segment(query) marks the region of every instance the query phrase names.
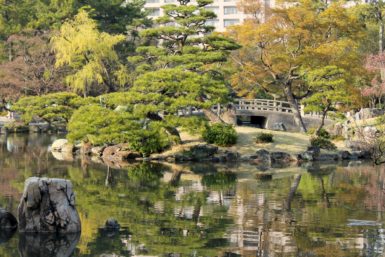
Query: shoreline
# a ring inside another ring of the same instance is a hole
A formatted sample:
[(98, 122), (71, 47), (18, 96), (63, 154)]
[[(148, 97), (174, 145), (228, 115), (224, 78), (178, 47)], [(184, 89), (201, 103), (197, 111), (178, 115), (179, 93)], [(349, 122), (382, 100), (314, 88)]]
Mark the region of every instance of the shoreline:
[[(97, 162), (103, 162), (113, 166), (120, 166), (126, 162), (141, 162), (145, 161), (175, 164), (208, 162), (209, 163), (247, 163), (264, 169), (276, 166), (281, 167), (297, 166), (303, 163), (326, 162), (331, 162), (336, 163), (344, 161), (362, 161), (370, 160), (370, 154), (366, 151), (355, 151), (339, 146), (337, 150), (333, 151), (327, 151), (309, 147), (309, 135), (297, 133), (276, 131), (246, 127), (235, 127), (239, 136), (237, 144), (230, 147), (220, 147), (203, 142), (200, 137), (181, 132), (182, 139), (183, 143), (172, 147), (168, 150), (145, 157), (137, 152), (129, 150), (126, 144), (121, 144), (109, 146), (92, 146), (87, 144), (73, 145), (64, 140), (56, 144), (52, 144), (52, 152), (57, 155), (61, 154), (65, 157), (60, 157), (60, 159), (71, 159), (75, 155), (80, 155), (89, 156)], [(256, 144), (254, 138), (257, 134), (262, 132), (267, 133), (272, 133), (274, 137), (274, 142), (267, 144)]]

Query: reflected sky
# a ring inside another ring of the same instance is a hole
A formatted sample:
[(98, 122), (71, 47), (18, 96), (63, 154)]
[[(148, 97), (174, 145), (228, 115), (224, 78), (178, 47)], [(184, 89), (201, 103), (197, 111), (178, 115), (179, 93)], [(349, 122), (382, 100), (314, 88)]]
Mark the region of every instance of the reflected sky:
[[(0, 136), (0, 207), (16, 212), (25, 179), (31, 176), (45, 176), (72, 179), (77, 197), (77, 206), (82, 222), (82, 234), (63, 237), (42, 237), (0, 233), (0, 257), (38, 257), (101, 256), (105, 257), (126, 256), (259, 256), (264, 257), (287, 256), (384, 256), (385, 236), (384, 224), (385, 198), (384, 184), (385, 178), (385, 166), (374, 167), (367, 164), (354, 163), (330, 164), (317, 164), (264, 171), (272, 174), (272, 179), (259, 181), (257, 174), (262, 172), (252, 165), (224, 165), (198, 164), (168, 165), (141, 163), (109, 167), (95, 160), (76, 158), (69, 156), (53, 156), (48, 149), (50, 143), (61, 135)], [(121, 225), (120, 231), (110, 231), (103, 229), (106, 219), (115, 217)]]

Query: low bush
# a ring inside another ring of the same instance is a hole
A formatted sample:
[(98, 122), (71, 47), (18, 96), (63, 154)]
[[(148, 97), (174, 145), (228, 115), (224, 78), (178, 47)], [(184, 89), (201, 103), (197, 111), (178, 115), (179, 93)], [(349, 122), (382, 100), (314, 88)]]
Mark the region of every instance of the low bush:
[(256, 139), (256, 143), (269, 143), (273, 142), (273, 134), (269, 133), (261, 133), (257, 135)]
[(335, 150), (337, 148), (334, 143), (332, 143), (329, 139), (322, 137), (312, 137), (310, 141), (311, 146), (316, 147), (318, 147), (322, 149), (331, 150)]
[(137, 151), (146, 156), (152, 153), (159, 152), (170, 146), (175, 139), (167, 133), (165, 124), (159, 121), (139, 120), (127, 112), (118, 112), (96, 105), (90, 105), (81, 107), (75, 111), (68, 124), (68, 133), (67, 138), (72, 142), (80, 141), (89, 142), (93, 145), (109, 145), (123, 143), (127, 143), (130, 149)]
[(318, 132), (317, 136), (325, 139), (330, 139), (331, 137), (329, 132), (322, 128), (318, 131)]
[(237, 134), (233, 126), (226, 124), (219, 123), (215, 124), (206, 126), (206, 128), (203, 133), (202, 136), (205, 141), (209, 143), (214, 144), (221, 146), (229, 146), (234, 145), (237, 141)]
[(310, 135), (316, 135), (314, 136), (325, 138), (330, 139), (330, 135), (328, 131), (323, 128), (321, 128), (319, 132), (317, 133), (319, 134), (316, 134), (316, 130), (318, 129), (315, 128), (310, 128), (307, 130), (307, 134)]

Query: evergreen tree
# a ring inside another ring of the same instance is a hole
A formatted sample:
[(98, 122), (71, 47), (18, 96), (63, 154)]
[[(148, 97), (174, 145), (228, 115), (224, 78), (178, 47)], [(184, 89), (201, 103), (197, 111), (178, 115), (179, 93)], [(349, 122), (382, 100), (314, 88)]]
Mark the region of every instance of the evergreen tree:
[(359, 91), (353, 87), (348, 82), (346, 71), (335, 66), (326, 66), (321, 68), (312, 70), (308, 72), (306, 79), (310, 88), (314, 93), (302, 102), (306, 105), (305, 112), (319, 112), (322, 116), (321, 122), (316, 132), (318, 136), (325, 123), (325, 119), (329, 111), (337, 111), (336, 106), (339, 103), (343, 103), (346, 105), (352, 104)]
[(100, 31), (116, 34), (127, 33), (127, 26), (132, 24), (139, 20), (144, 23), (148, 23), (150, 21), (145, 18), (145, 13), (143, 10), (144, 1), (138, 0), (131, 1), (121, 0), (78, 0), (75, 7), (79, 9), (88, 7), (90, 10), (90, 16), (98, 23)]
[(140, 34), (146, 43), (136, 49), (137, 55), (128, 59), (132, 66), (135, 79), (131, 92), (141, 95), (139, 100), (132, 99), (139, 110), (142, 106), (148, 109), (148, 116), (161, 113), (165, 115), (170, 114), (176, 114), (179, 110), (191, 107), (204, 108), (207, 114), (214, 104), (227, 101), (230, 91), (224, 80), (221, 70), (221, 63), (225, 62), (230, 50), (240, 48), (236, 43), (222, 36), (212, 33), (214, 27), (207, 25), (207, 21), (216, 18), (215, 14), (205, 8), (212, 1), (206, 0), (198, 0), (196, 6), (188, 0), (179, 0), (179, 4), (170, 4), (162, 7), (164, 15), (155, 21), (156, 26), (152, 28), (143, 30)]

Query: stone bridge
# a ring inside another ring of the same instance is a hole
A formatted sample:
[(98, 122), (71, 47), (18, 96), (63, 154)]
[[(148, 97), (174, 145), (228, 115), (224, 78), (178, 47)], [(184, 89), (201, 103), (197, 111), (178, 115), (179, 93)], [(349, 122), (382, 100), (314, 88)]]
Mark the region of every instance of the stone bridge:
[[(271, 129), (279, 129), (283, 125), (287, 130), (296, 131), (299, 129), (294, 120), (294, 114), (289, 102), (284, 101), (261, 99), (235, 99), (234, 103), (238, 125), (251, 125), (262, 128)], [(307, 128), (316, 127), (321, 123), (321, 115), (317, 113), (303, 113), (303, 106), (300, 106), (300, 111), (307, 127)], [(328, 124), (332, 121), (327, 118), (325, 122)]]
[[(235, 109), (236, 123), (239, 125), (247, 125), (262, 128), (275, 130), (284, 128), (289, 131), (299, 131), (299, 127), (295, 124), (293, 112), (290, 106), (289, 102), (283, 101), (263, 99), (235, 99), (233, 103), (233, 113)], [(303, 108), (301, 105), (300, 109), (303, 119), (307, 128), (318, 127), (321, 121), (321, 115), (317, 113), (303, 113)], [(223, 116), (227, 109), (223, 106), (215, 106), (211, 109), (222, 116)], [(201, 113), (201, 110), (194, 109), (192, 112), (197, 114)], [(329, 125), (332, 121), (328, 118), (326, 118), (325, 123)]]

